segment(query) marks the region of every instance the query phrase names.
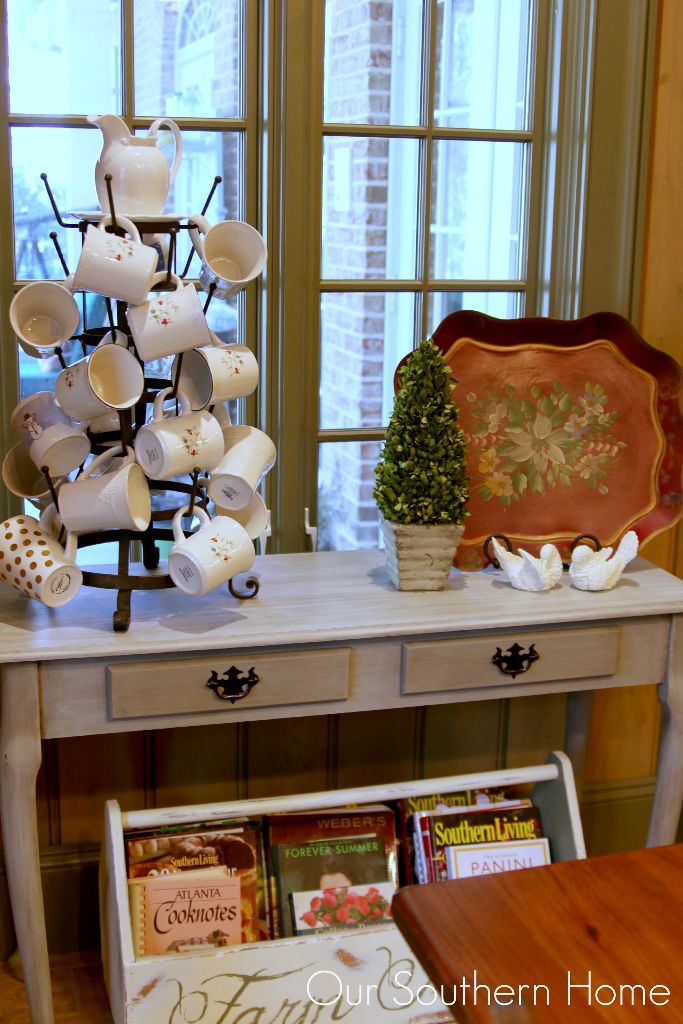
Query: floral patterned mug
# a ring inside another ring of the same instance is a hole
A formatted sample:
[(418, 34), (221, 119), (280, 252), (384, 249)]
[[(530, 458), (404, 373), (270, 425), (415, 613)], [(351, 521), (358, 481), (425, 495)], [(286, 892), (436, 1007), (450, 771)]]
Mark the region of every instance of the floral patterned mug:
[(182, 531), (182, 517), (187, 514), (188, 507), (184, 506), (176, 513), (173, 520), (173, 532), (175, 543), (168, 556), (168, 572), (174, 584), (189, 595), (200, 596), (217, 587), (239, 573), (250, 570), (256, 557), (253, 542), (243, 527), (234, 520), (224, 516), (217, 516), (211, 519), (201, 507), (195, 507), (193, 514), (200, 522), (199, 530), (187, 537)]
[(93, 291), (106, 296), (136, 305), (144, 302), (153, 282), (159, 256), (154, 248), (142, 244), (140, 235), (134, 224), (127, 218), (118, 216), (117, 226), (125, 229), (129, 237), (120, 237), (105, 230), (112, 222), (111, 217), (103, 217), (97, 227), (89, 224), (74, 276), (67, 278), (67, 285), (71, 291)]
[(195, 467), (208, 472), (216, 467), (224, 455), (224, 442), (222, 429), (217, 419), (206, 410), (192, 411), (189, 399), (184, 392), (178, 390), (177, 399), (181, 415), (164, 415), (164, 402), (172, 396), (172, 388), (166, 388), (158, 393), (154, 401), (152, 420), (138, 430), (135, 442), (135, 457), (147, 477), (158, 480), (166, 480), (192, 472)]
[(259, 369), (255, 356), (246, 345), (236, 344), (225, 345), (212, 331), (212, 345), (185, 352), (180, 363), (181, 356), (177, 356), (173, 366), (172, 374), (174, 381), (178, 372), (179, 387), (188, 395), (194, 411), (221, 402), (249, 395), (257, 388)]
[[(211, 335), (196, 288), (191, 284), (186, 284), (175, 274), (171, 274), (170, 278), (175, 290), (151, 293), (145, 302), (128, 309), (126, 316), (139, 357), (145, 361), (152, 361), (177, 353), (212, 343)], [(161, 272), (154, 275), (152, 286), (167, 281), (167, 272)]]

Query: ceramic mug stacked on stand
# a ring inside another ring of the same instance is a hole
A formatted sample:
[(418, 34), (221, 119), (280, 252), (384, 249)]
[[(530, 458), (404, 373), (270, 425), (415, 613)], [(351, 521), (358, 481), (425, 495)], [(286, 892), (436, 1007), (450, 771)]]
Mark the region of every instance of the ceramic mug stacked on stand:
[[(246, 345), (224, 344), (208, 327), (206, 316), (209, 300), (230, 298), (262, 272), (267, 257), (263, 239), (253, 227), (237, 220), (210, 224), (203, 213), (190, 216), (184, 225), (159, 213), (182, 154), (182, 139), (173, 122), (156, 121), (147, 137), (130, 136), (128, 146), (118, 146), (125, 124), (117, 117), (92, 118), (104, 134), (104, 147), (96, 168), (98, 195), (107, 214), (79, 215), (83, 241), (77, 267), (71, 275), (53, 236), (67, 278), (63, 284), (49, 281), (25, 285), (10, 304), (10, 320), (22, 349), (35, 358), (56, 354), (62, 366), (53, 389), (25, 397), (12, 412), (12, 426), (18, 440), (3, 459), (2, 476), (8, 490), (42, 510), (40, 522), (27, 514), (9, 518), (0, 529), (0, 579), (52, 608), (67, 603), (90, 578), (76, 564), (77, 547), (118, 537), (127, 554), (129, 541), (139, 535), (146, 557), (155, 539), (172, 539), (167, 577), (149, 585), (171, 585), (198, 597), (251, 568), (255, 557), (254, 540), (264, 532), (267, 512), (257, 487), (276, 460), (275, 446), (265, 433), (250, 426), (232, 426), (225, 403), (252, 394), (258, 383), (258, 363)], [(175, 233), (185, 226), (201, 263), (198, 282), (208, 296), (203, 306), (196, 287), (173, 271)], [(106, 299), (109, 325), (79, 331), (80, 312), (74, 293), (95, 292)], [(158, 272), (158, 250), (144, 244), (135, 218), (146, 224), (156, 215), (171, 234), (166, 268)], [(156, 130), (168, 124), (177, 140), (172, 171), (157, 147)], [(170, 381), (145, 376), (145, 364), (174, 357)], [(183, 493), (175, 508), (153, 511), (152, 492)], [(67, 366), (62, 347), (75, 338), (82, 343), (83, 357)], [(124, 573), (119, 595), (145, 587)], [(206, 512), (210, 497), (215, 505), (213, 518)], [(140, 148), (142, 156), (133, 160), (130, 151)], [(172, 519), (172, 528), (164, 530), (162, 521)], [(111, 302), (117, 302), (115, 322)]]

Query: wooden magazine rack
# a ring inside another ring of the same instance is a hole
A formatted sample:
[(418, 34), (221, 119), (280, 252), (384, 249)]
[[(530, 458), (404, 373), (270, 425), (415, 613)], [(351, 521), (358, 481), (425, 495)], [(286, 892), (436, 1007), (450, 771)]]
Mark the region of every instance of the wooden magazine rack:
[[(160, 1021), (200, 1020), (217, 1021), (229, 1006), (249, 1019), (277, 1020), (287, 1007), (301, 1019), (305, 1007), (319, 1023), (344, 1018), (350, 1022), (383, 1021), (405, 1024), (415, 1020), (420, 1007), (413, 995), (429, 981), (394, 924), (237, 946), (210, 952), (176, 954), (134, 960), (123, 837), (127, 829), (196, 822), (237, 816), (325, 809), (348, 804), (373, 803), (426, 794), (499, 786), (533, 785), (531, 796), (540, 811), (544, 834), (549, 838), (554, 861), (586, 857), (571, 762), (563, 752), (552, 752), (544, 765), (403, 783), (207, 805), (123, 812), (114, 799), (106, 804), (101, 883), (101, 931), (106, 982), (115, 1024), (156, 1024)], [(445, 1008), (437, 1000), (428, 1017), (418, 1017), (423, 1024), (444, 1020)], [(311, 1006), (311, 996), (328, 1003), (327, 1008)], [(354, 1009), (350, 1004), (356, 1001), (360, 990), (363, 1002)], [(401, 981), (409, 991), (396, 986)]]

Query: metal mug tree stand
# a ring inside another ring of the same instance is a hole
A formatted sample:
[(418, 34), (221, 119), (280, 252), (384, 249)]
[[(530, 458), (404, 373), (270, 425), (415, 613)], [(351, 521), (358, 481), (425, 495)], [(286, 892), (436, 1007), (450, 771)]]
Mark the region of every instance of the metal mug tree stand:
[[(113, 630), (123, 632), (130, 626), (132, 591), (168, 589), (174, 587), (171, 577), (158, 571), (160, 556), (156, 541), (174, 539), (169, 523), (181, 505), (169, 508), (153, 508), (149, 527), (141, 533), (123, 529), (89, 533), (78, 535), (78, 548), (110, 542), (118, 542), (118, 563), (116, 572), (83, 570), (83, 585), (117, 591), (117, 604), (113, 616)], [(173, 381), (145, 375), (143, 393), (133, 409), (119, 411), (119, 430), (94, 434), (88, 429), (93, 455), (103, 451), (116, 440), (124, 450), (132, 445), (138, 429), (147, 421), (147, 410), (160, 390), (171, 387), (171, 400), (177, 393), (183, 356), (181, 352), (176, 359)], [(136, 351), (125, 317), (126, 304), (117, 300), (115, 312), (111, 299), (105, 298), (108, 321), (107, 326), (88, 328), (83, 304), (83, 331), (74, 339), (80, 342), (85, 357), (89, 347), (95, 347), (108, 331), (126, 334), (129, 347)], [(147, 481), (151, 492), (175, 492), (184, 495), (190, 519), (195, 507), (207, 508), (206, 478), (197, 467), (190, 475), (190, 480)], [(178, 231), (194, 227), (192, 223), (169, 222), (165, 219), (157, 223), (145, 223), (145, 233), (170, 235), (166, 264), (167, 278), (155, 290), (170, 290), (176, 259), (176, 238)], [(50, 187), (47, 174), (42, 173), (42, 179), (58, 224), (63, 228), (80, 230), (83, 238), (90, 222), (85, 219), (71, 224), (63, 220)], [(232, 579), (227, 583), (230, 593), (239, 600), (254, 597), (259, 589), (258, 576), (246, 576), (239, 590)], [(131, 574), (131, 545), (136, 542), (141, 544), (143, 566), (151, 575)], [(117, 223), (111, 185), (111, 175), (105, 175), (111, 219), (111, 231), (124, 233)], [(42, 468), (55, 507), (59, 510), (58, 493), (46, 466)], [(50, 236), (65, 274), (70, 274), (55, 231)], [(205, 213), (222, 178), (216, 176), (201, 212)], [(207, 313), (216, 285), (211, 284), (203, 310)], [(54, 350), (63, 369), (67, 365), (61, 346)], [(186, 278), (193, 255), (191, 251), (180, 277)], [(84, 469), (80, 466), (76, 478)]]

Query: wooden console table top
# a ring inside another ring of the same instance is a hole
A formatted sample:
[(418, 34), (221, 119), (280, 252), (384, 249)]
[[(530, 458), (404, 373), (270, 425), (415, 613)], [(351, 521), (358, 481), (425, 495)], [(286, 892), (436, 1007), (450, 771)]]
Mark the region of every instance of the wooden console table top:
[[(683, 844), (611, 855), (486, 876), (403, 888), (392, 903), (395, 921), (439, 993), (442, 985), (448, 1001), (459, 1000), (450, 1010), (461, 1024), (498, 1024), (551, 1021), (555, 1024), (577, 1020), (633, 1022), (683, 1022)], [(492, 995), (489, 1008), (487, 989), (479, 989), (474, 1003), (473, 987), (463, 988), (462, 978), (495, 991), (497, 986), (509, 986)], [(632, 991), (624, 986), (643, 986)]]
[(566, 573), (557, 588), (547, 593), (529, 593), (511, 588), (497, 571), (452, 571), (446, 590), (434, 592), (397, 592), (388, 580), (382, 551), (366, 550), (260, 556), (253, 569), (261, 578), (257, 597), (241, 601), (231, 597), (226, 587), (195, 599), (175, 589), (132, 592), (132, 621), (127, 633), (114, 633), (110, 619), (116, 604), (116, 591), (84, 587), (70, 604), (53, 610), (0, 584), (0, 662), (13, 662), (209, 650), (236, 644), (241, 647), (323, 643), (328, 641), (499, 629), (509, 627), (640, 617), (683, 612), (683, 582), (639, 557), (629, 566), (616, 589), (592, 593), (573, 589)]

